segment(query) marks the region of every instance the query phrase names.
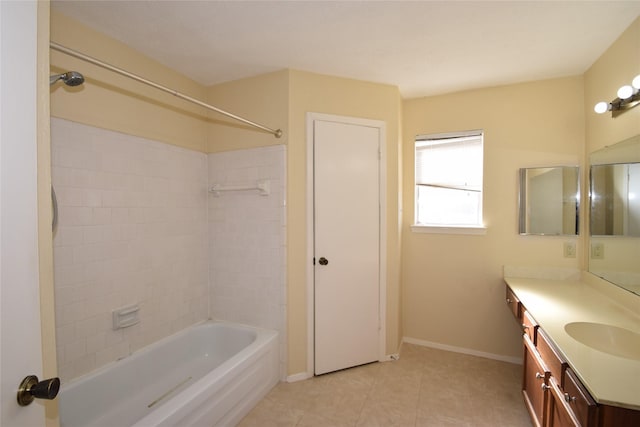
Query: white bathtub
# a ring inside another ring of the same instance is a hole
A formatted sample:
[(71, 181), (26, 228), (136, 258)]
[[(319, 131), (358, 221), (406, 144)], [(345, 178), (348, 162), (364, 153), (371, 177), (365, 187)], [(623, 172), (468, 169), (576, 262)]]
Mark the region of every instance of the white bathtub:
[(97, 371), (62, 385), (59, 396), (60, 418), (62, 427), (197, 426), (234, 426), (279, 380), (279, 364), (277, 332), (228, 323), (204, 322), (149, 346), (119, 361), (112, 363)]

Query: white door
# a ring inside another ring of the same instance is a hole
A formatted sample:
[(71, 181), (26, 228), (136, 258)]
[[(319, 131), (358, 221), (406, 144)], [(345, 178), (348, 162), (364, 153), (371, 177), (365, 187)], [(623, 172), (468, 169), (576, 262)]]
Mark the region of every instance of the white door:
[(44, 407), (37, 401), (28, 406), (22, 407), (17, 404), (16, 393), (20, 383), (25, 376), (33, 374), (42, 379), (42, 365), (38, 276), (37, 227), (37, 209), (36, 102), (37, 14), (35, 1), (0, 1), (0, 281), (0, 382), (0, 425), (4, 427), (23, 426), (35, 427), (44, 425)]
[(380, 248), (380, 185), (379, 172), (380, 128), (331, 121), (315, 120), (313, 133), (314, 151), (314, 241), (315, 333), (315, 371), (316, 375), (379, 360)]

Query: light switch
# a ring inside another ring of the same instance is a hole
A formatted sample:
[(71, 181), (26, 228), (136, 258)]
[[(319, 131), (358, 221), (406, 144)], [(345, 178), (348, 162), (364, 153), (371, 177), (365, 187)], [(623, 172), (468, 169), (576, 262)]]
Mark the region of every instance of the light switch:
[(576, 256), (576, 246), (575, 242), (569, 241), (568, 242), (564, 242), (564, 257), (567, 258), (575, 258)]
[(594, 259), (604, 259), (604, 244), (600, 242), (595, 242), (591, 244), (591, 258)]

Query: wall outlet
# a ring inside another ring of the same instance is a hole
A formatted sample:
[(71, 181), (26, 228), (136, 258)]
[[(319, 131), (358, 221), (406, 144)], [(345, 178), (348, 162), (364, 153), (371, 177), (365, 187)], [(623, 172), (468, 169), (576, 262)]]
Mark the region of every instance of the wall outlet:
[(604, 259), (604, 244), (600, 242), (595, 242), (591, 244), (591, 258), (594, 259)]
[(575, 242), (564, 242), (564, 247), (563, 245), (564, 253), (564, 257), (567, 258), (575, 258), (576, 256), (576, 246)]

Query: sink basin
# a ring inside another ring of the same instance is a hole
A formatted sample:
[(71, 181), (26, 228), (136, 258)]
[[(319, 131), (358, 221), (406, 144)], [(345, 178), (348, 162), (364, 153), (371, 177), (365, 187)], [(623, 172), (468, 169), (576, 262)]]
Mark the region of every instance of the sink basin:
[(640, 360), (640, 334), (626, 329), (606, 324), (586, 322), (573, 322), (565, 325), (564, 329), (572, 338), (583, 344), (596, 350), (620, 357), (636, 360)]

